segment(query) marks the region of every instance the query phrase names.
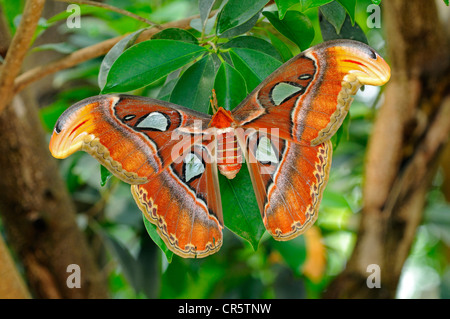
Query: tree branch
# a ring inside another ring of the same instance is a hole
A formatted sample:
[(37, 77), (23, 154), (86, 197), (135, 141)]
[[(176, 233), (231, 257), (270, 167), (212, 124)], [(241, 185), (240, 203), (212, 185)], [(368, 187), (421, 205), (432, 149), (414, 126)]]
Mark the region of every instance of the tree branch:
[(14, 82), (16, 77), (19, 73), (24, 59), (30, 45), (44, 6), (46, 0), (27, 0), (22, 18), (6, 55), (0, 76), (0, 95), (3, 99), (0, 99), (0, 114), (8, 104), (14, 95)]
[(0, 299), (26, 299), (30, 298), (30, 294), (23, 280), (18, 272), (14, 262), (5, 244), (1, 235), (0, 236), (0, 283), (1, 281), (0, 290)]
[(87, 5), (94, 6), (102, 8), (122, 14), (145, 23), (151, 26), (161, 29), (160, 25), (142, 17), (126, 10), (121, 9), (104, 3), (87, 0), (53, 0), (55, 1), (69, 3), (85, 4)]
[[(118, 42), (128, 34), (125, 34), (96, 44), (79, 50), (65, 57), (44, 66), (38, 66), (22, 74), (16, 79), (13, 91), (13, 94), (17, 94), (30, 84), (46, 76), (71, 67), (94, 58), (104, 55)], [(197, 15), (191, 17), (176, 21), (171, 22), (161, 25), (161, 29), (176, 28), (186, 29), (190, 28), (190, 20), (200, 17)], [(138, 43), (149, 39), (160, 30), (148, 29), (141, 33), (136, 42)], [(210, 14), (212, 15), (216, 13), (216, 10)]]
[[(437, 9), (434, 1), (425, 4), (419, 0), (412, 0), (407, 3), (401, 0), (383, 1), (384, 16), (392, 75), (385, 92), (385, 101), (378, 113), (371, 137), (367, 153), (365, 180), (363, 195), (364, 200), (357, 240), (353, 253), (347, 264), (346, 268), (328, 287), (325, 298), (394, 298), (404, 263), (408, 256), (418, 227), (421, 223), (428, 190), (436, 171), (439, 158), (448, 140), (450, 132), (450, 75), (450, 64), (447, 58), (449, 54), (444, 31), (439, 22)], [(381, 287), (377, 289), (368, 289), (366, 282), (369, 275), (366, 268), (371, 264), (379, 265), (381, 272)], [(411, 21), (411, 16), (417, 17)]]

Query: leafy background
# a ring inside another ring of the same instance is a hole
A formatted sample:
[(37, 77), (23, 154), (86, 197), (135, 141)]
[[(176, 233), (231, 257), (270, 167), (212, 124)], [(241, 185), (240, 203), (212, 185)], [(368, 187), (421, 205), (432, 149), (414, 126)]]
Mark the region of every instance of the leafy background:
[[(99, 253), (107, 271), (111, 295), (116, 298), (318, 298), (331, 280), (343, 269), (355, 242), (361, 202), (364, 160), (368, 139), (383, 89), (367, 86), (356, 98), (342, 127), (333, 138), (334, 153), (330, 179), (324, 194), (317, 223), (309, 232), (288, 242), (277, 242), (265, 233), (247, 171), (244, 167), (233, 181), (220, 177), (225, 224), (223, 248), (214, 255), (202, 260), (183, 259), (172, 254), (155, 233), (154, 226), (145, 220), (131, 197), (129, 186), (113, 177), (88, 155), (80, 152), (60, 162), (61, 172), (77, 205), (79, 226), (101, 240), (107, 250)], [(266, 0), (191, 1), (187, 0), (158, 1), (149, 5), (147, 1), (125, 1), (111, 0), (105, 2), (161, 24), (200, 13), (200, 18), (192, 20), (190, 30), (173, 28), (162, 30), (149, 41), (135, 43), (139, 36), (149, 25), (103, 8), (81, 5), (81, 28), (69, 29), (63, 22), (71, 12), (63, 12), (40, 23), (39, 32), (58, 24), (67, 41), (37, 46), (33, 50), (51, 50), (66, 54), (117, 35), (129, 34), (113, 47), (105, 57), (89, 61), (57, 74), (53, 84), (58, 90), (57, 97), (40, 111), (41, 121), (50, 133), (59, 115), (70, 105), (86, 97), (102, 93), (125, 92), (165, 100), (206, 113), (211, 113), (209, 102), (212, 88), (216, 91), (219, 105), (231, 110), (240, 102), (269, 74), (296, 54), (322, 41), (341, 38), (355, 39), (369, 44), (384, 56), (385, 50), (383, 29), (371, 29), (367, 27), (368, 5), (381, 3), (374, 0), (277, 0), (271, 4)], [(439, 188), (441, 182), (439, 173), (430, 192), (424, 220), (404, 269), (397, 297), (450, 297), (450, 269), (445, 257), (450, 245), (450, 228), (449, 209)], [(14, 32), (22, 11), (23, 1), (0, 0), (9, 18), (10, 29)]]

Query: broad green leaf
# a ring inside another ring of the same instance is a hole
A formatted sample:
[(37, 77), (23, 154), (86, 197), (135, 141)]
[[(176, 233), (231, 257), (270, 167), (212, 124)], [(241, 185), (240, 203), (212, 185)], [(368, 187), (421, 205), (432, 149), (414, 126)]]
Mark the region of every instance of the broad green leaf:
[(157, 96), (157, 99), (167, 101), (169, 101), (174, 88), (179, 79), (181, 71), (182, 70), (177, 70), (167, 75), (166, 80), (164, 84), (159, 92)]
[(205, 35), (209, 35), (213, 29), (217, 16), (217, 14), (206, 20), (205, 24), (203, 25), (200, 18), (196, 18), (191, 20), (190, 23), (191, 28)]
[(346, 10), (348, 13), (350, 17), (352, 25), (354, 25), (355, 21), (356, 2), (358, 0), (337, 0)]
[(222, 203), (225, 226), (230, 230), (250, 243), (255, 251), (256, 250), (260, 240), (265, 231), (264, 227), (254, 193), (251, 181), (247, 168), (244, 163), (241, 169), (234, 179), (230, 180), (221, 175), (219, 176), (222, 199)]
[[(208, 11), (209, 1), (211, 0), (199, 0), (199, 4), (200, 18), (192, 19), (190, 23), (190, 26), (204, 35), (210, 35), (214, 27), (219, 13), (228, 1), (222, 1), (222, 2), (214, 15), (209, 18), (210, 10), (207, 16), (205, 11)], [(203, 18), (207, 18), (204, 21)]]
[(11, 33), (11, 35), (14, 35), (17, 26), (14, 23), (14, 19), (23, 12), (25, 1), (21, 1), (17, 0), (16, 1), (6, 0), (0, 0), (0, 6), (2, 9), (2, 14), (5, 20), (4, 20), (9, 26)]
[(282, 20), (287, 11), (291, 8), (303, 12), (311, 8), (317, 7), (333, 1), (334, 0), (274, 0), (277, 5), (280, 20), (281, 18)]
[(189, 277), (187, 274), (191, 275), (187, 264), (189, 261), (185, 259), (175, 256), (170, 264), (167, 268), (162, 274), (161, 279), (161, 290), (159, 296), (162, 299), (173, 298), (174, 296), (178, 297), (191, 287)]
[(337, 39), (349, 39), (359, 41), (368, 44), (368, 41), (366, 36), (362, 30), (356, 22), (353, 26), (352, 24), (348, 15), (347, 15), (341, 30), (340, 34), (337, 34), (334, 26), (320, 15), (319, 18), (321, 31), (324, 42), (325, 41)]
[(127, 280), (131, 285), (136, 292), (140, 290), (141, 273), (138, 268), (138, 265), (135, 258), (131, 254), (128, 248), (126, 247), (111, 235), (103, 230), (99, 227), (96, 227), (97, 231), (101, 236), (105, 245), (108, 249), (118, 260), (121, 266), (124, 275)]
[(230, 29), (234, 28), (245, 23), (255, 16), (266, 4), (269, 0), (229, 0), (225, 5), (219, 14), (217, 24), (217, 34), (220, 35), (226, 31)]
[(233, 48), (230, 53), (235, 68), (238, 69), (244, 78), (247, 84), (247, 90), (250, 92), (260, 83), (274, 71), (283, 64), (280, 61), (267, 54), (255, 50), (244, 48)]
[[(449, 5), (449, 0), (444, 0), (444, 2), (448, 7)], [(381, 0), (378, 1), (381, 2)], [(374, 3), (377, 4), (379, 3)], [(376, 0), (372, 0), (374, 1)]]
[(292, 58), (294, 56), (289, 48), (284, 42), (271, 32), (267, 32), (272, 43), (282, 57), (282, 61), (285, 62)]
[(204, 29), (209, 15), (216, 0), (199, 0), (198, 2), (200, 15), (201, 23), (203, 27), (201, 28)]
[(146, 219), (144, 215), (143, 216), (142, 214), (145, 227), (148, 233), (151, 238), (160, 249), (162, 250), (166, 257), (169, 264), (172, 260), (173, 254), (173, 252), (168, 249), (166, 245), (157, 232), (157, 226), (153, 224)]
[(275, 0), (278, 10), (279, 19), (283, 19), (287, 11), (293, 6), (299, 3), (299, 0)]
[(161, 262), (159, 256), (159, 250), (157, 246), (153, 242), (149, 236), (141, 236), (141, 243), (139, 253), (137, 257), (138, 270), (139, 270), (141, 274), (140, 287), (140, 291), (143, 291), (148, 298), (157, 298), (160, 290), (160, 286), (161, 276), (160, 266)]
[(310, 45), (314, 38), (315, 32), (312, 24), (309, 18), (305, 15), (297, 11), (288, 11), (282, 20), (278, 19), (278, 14), (279, 13), (275, 12), (266, 11), (262, 13), (268, 18), (271, 23), (278, 31), (296, 44), (302, 51), (307, 49)]
[(138, 37), (145, 29), (141, 29), (137, 31), (128, 35), (115, 44), (108, 52), (105, 56), (100, 66), (98, 77), (98, 84), (101, 90), (103, 89), (106, 83), (107, 79), (108, 73), (112, 65), (123, 52), (127, 49), (133, 45)]
[(187, 107), (191, 109), (205, 113), (207, 113), (209, 108), (211, 94), (214, 84), (215, 75), (213, 62), (211, 56), (208, 55), (203, 58), (188, 68), (177, 82), (171, 94), (170, 102)]
[(129, 91), (143, 87), (153, 82), (187, 64), (207, 51), (207, 49), (197, 45), (180, 41), (170, 40), (164, 40), (153, 40), (145, 41), (133, 46), (125, 51), (113, 64), (108, 74), (107, 81), (102, 93), (121, 92)]
[(178, 28), (168, 28), (159, 32), (152, 36), (152, 39), (163, 39), (176, 40), (194, 44), (198, 44), (198, 40), (197, 39), (193, 34), (188, 31)]
[(240, 36), (234, 38), (220, 46), (220, 49), (233, 48), (246, 48), (259, 51), (271, 56), (281, 61), (281, 57), (276, 48), (270, 43), (263, 39), (252, 36)]
[(321, 204), (321, 210), (326, 208), (341, 209), (352, 211), (352, 209), (348, 201), (342, 193), (332, 190), (328, 189), (330, 188), (325, 188)]
[(345, 21), (346, 15), (346, 11), (338, 2), (334, 1), (330, 3), (320, 7), (320, 10), (323, 16), (327, 21), (333, 25), (335, 29), (337, 34), (339, 34), (343, 25)]
[(223, 62), (220, 67), (216, 75), (214, 83), (214, 87), (217, 97), (218, 105), (228, 110), (232, 110), (235, 107), (247, 96), (247, 92), (245, 80), (239, 72), (229, 64), (227, 62)]
[(218, 36), (222, 38), (231, 38), (245, 33), (249, 31), (254, 27), (260, 16), (260, 12), (258, 12), (251, 18), (246, 22), (235, 27), (227, 30)]
[(271, 244), (281, 255), (291, 270), (297, 275), (301, 274), (301, 267), (305, 261), (307, 253), (306, 249), (306, 245), (305, 241), (304, 236), (300, 236), (288, 241), (280, 241), (272, 240)]

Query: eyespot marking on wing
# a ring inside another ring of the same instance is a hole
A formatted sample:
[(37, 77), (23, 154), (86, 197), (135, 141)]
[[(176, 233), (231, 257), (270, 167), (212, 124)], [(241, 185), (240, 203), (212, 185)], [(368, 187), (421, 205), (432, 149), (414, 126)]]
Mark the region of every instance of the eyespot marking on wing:
[(280, 105), (291, 98), (295, 95), (305, 90), (305, 87), (297, 83), (293, 82), (280, 82), (273, 86), (272, 90), (271, 88), (270, 96), (273, 104), (276, 106)]
[(188, 153), (184, 159), (184, 163), (183, 168), (184, 178), (187, 183), (191, 182), (194, 179), (202, 174), (205, 170), (205, 165), (202, 160), (202, 159), (198, 157), (195, 153)]
[(160, 112), (153, 112), (139, 119), (136, 125), (136, 128), (141, 129), (145, 129), (161, 131), (163, 132), (167, 130), (170, 126), (170, 121), (169, 117), (164, 114)]
[(269, 138), (265, 137), (267, 136), (262, 136), (259, 140), (255, 154), (258, 161), (264, 164), (271, 163), (278, 163), (278, 159), (275, 151), (273, 148), (272, 143)]

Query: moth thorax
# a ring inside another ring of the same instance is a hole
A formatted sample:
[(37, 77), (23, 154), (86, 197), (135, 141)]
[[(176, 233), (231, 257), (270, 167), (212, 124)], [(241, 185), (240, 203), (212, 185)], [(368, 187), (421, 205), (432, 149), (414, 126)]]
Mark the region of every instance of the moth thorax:
[(233, 179), (239, 171), (242, 165), (242, 153), (235, 136), (233, 132), (225, 132), (217, 135), (218, 144), (218, 148), (217, 157), (218, 168), (222, 175), (226, 176), (229, 179)]

